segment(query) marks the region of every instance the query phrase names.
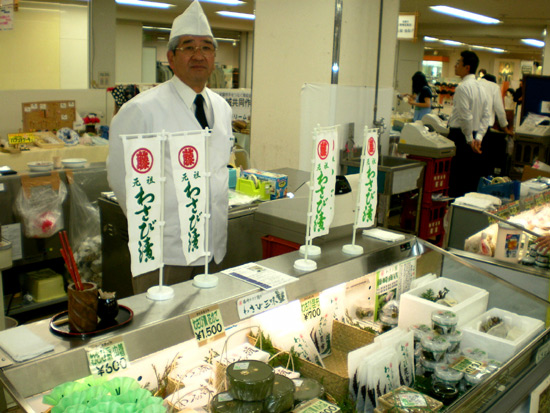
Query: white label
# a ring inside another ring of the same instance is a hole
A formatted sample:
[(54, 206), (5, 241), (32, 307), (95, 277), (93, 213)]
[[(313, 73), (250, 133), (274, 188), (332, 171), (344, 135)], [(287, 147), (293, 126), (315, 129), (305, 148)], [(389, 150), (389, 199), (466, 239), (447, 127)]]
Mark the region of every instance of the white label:
[(238, 313), (241, 320), (268, 310), (275, 307), (288, 303), (286, 291), (284, 287), (279, 288), (252, 295), (239, 299), (237, 303)]
[(223, 402), (230, 401), (234, 400), (233, 399), (229, 393), (220, 393), (218, 396), (218, 401)]
[(0, 192), (4, 192), (5, 191), (5, 187), (4, 183), (0, 183)]
[(47, 104), (43, 103), (39, 105), (41, 111), (42, 110), (46, 110), (47, 108)]
[(225, 329), (221, 313), (218, 305), (200, 310), (194, 313), (190, 314), (190, 321), (195, 337), (199, 344), (201, 346), (209, 342), (225, 336)]
[(550, 354), (550, 341), (549, 341), (544, 344), (537, 350), (536, 357), (536, 364), (537, 364)]
[(248, 369), (249, 365), (249, 362), (239, 362), (241, 363), (236, 363), (234, 366), (234, 370), (244, 370)]
[(541, 113), (550, 113), (550, 101), (542, 101), (541, 104)]
[(60, 107), (61, 109), (65, 109), (67, 106), (67, 104), (65, 103), (60, 103)]
[(90, 371), (93, 375), (103, 376), (104, 375), (109, 375), (128, 368), (129, 364), (129, 361), (124, 343), (122, 339), (116, 340), (109, 340), (90, 347), (86, 348)]

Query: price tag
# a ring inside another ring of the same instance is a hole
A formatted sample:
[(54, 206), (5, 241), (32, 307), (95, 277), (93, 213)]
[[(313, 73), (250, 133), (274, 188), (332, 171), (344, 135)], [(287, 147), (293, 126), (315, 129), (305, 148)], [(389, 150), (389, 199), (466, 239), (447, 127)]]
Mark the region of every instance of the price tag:
[(112, 339), (87, 348), (86, 349), (90, 372), (94, 375), (102, 376), (105, 375), (109, 375), (128, 368), (129, 362), (124, 342), (120, 339)]
[(319, 293), (316, 293), (300, 299), (301, 306), (302, 320), (307, 321), (320, 316), (321, 314), (320, 304), (319, 297)]
[(8, 143), (11, 145), (24, 144), (28, 144), (34, 142), (35, 138), (35, 135), (28, 133), (25, 133), (21, 134), (8, 134)]
[(194, 335), (200, 346), (207, 344), (209, 342), (225, 336), (225, 329), (220, 311), (218, 306), (214, 306), (205, 308), (189, 315), (192, 328)]
[(328, 413), (341, 412), (340, 408), (332, 404), (320, 399), (315, 398), (305, 403), (298, 409), (293, 411), (300, 413)]
[(284, 287), (281, 287), (248, 296), (238, 300), (237, 305), (238, 313), (241, 320), (248, 317), (261, 313), (275, 307), (288, 303), (286, 291)]

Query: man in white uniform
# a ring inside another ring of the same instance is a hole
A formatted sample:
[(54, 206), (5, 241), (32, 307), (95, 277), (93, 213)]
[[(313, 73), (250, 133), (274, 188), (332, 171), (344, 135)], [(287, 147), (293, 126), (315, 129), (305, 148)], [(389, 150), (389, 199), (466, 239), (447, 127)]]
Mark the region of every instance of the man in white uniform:
[(482, 136), (488, 128), (489, 120), (489, 114), (487, 98), (485, 92), (476, 80), (475, 74), (480, 61), (475, 53), (470, 51), (463, 51), (455, 66), (455, 74), (462, 78), (462, 82), (457, 86), (453, 99), (453, 107), (449, 122), (450, 131), (448, 138), (456, 144), (456, 154), (451, 163), (449, 190), (449, 196), (458, 197), (470, 192), (476, 191), (480, 174), (474, 155), (481, 154), (481, 140), (475, 138), (478, 133)]
[[(126, 176), (123, 158), (123, 145), (120, 135), (143, 133), (173, 132), (200, 130), (203, 126), (211, 129), (212, 133), (208, 139), (210, 180), (210, 212), (209, 245), (216, 264), (220, 263), (226, 254), (228, 207), (228, 175), (227, 166), (232, 145), (231, 108), (223, 98), (206, 87), (207, 81), (214, 68), (216, 44), (206, 17), (199, 3), (195, 0), (184, 13), (174, 20), (169, 41), (167, 57), (174, 74), (172, 79), (154, 88), (144, 92), (124, 104), (112, 121), (110, 129), (110, 147), (107, 162), (109, 183), (124, 211), (126, 206), (125, 182)], [(192, 262), (186, 262), (182, 247), (176, 192), (173, 185), (171, 168), (165, 167), (166, 178), (164, 215), (165, 219), (164, 236), (164, 284), (172, 284), (190, 279), (197, 274), (203, 272), (204, 257)], [(150, 287), (158, 284), (158, 270), (133, 278), (134, 293), (144, 292)], [(165, 165), (171, 165), (167, 143), (165, 154)]]

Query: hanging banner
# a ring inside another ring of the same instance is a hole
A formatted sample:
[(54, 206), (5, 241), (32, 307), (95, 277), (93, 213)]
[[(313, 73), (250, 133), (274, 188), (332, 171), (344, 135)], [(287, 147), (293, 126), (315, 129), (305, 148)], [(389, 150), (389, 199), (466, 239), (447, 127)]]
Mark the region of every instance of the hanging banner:
[(365, 128), (361, 160), (359, 193), (358, 206), (359, 210), (356, 216), (355, 226), (359, 228), (366, 228), (374, 225), (376, 216), (377, 200), (377, 186), (378, 164), (378, 129), (369, 129)]
[(205, 244), (206, 202), (207, 198), (206, 189), (206, 162), (207, 156), (205, 143), (211, 132), (202, 131), (183, 132), (168, 134), (169, 151), (171, 155), (172, 173), (178, 204), (178, 212), (181, 225), (181, 238), (183, 246), (183, 252), (187, 263), (191, 263), (205, 255)]
[(159, 179), (162, 175), (161, 164), (161, 134), (154, 134), (150, 135), (121, 135), (123, 140), (125, 168), (127, 172), (126, 177), (126, 202), (129, 240), (128, 244), (131, 257), (131, 272), (134, 277), (158, 269), (162, 262), (160, 219), (163, 202), (161, 200), (161, 183)]
[(308, 237), (313, 238), (327, 234), (334, 215), (334, 207), (338, 145), (337, 142), (337, 126), (323, 128), (316, 128), (314, 131), (314, 151), (313, 155), (314, 163), (311, 203), (310, 210), (312, 213)]

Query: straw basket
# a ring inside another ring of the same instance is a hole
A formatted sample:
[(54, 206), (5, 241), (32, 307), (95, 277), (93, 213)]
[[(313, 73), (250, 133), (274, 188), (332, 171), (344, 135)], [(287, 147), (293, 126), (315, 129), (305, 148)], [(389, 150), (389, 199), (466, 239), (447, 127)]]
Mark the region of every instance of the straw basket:
[[(347, 366), (347, 357), (348, 353), (361, 347), (368, 345), (374, 341), (375, 334), (360, 329), (334, 320), (332, 330), (332, 354), (323, 359), (325, 369), (319, 366), (306, 360), (300, 359), (300, 372), (303, 376), (315, 379), (321, 383), (325, 388), (327, 393), (337, 401), (341, 401), (345, 399), (349, 391), (349, 382)], [(256, 338), (249, 338), (249, 339), (253, 345)]]

